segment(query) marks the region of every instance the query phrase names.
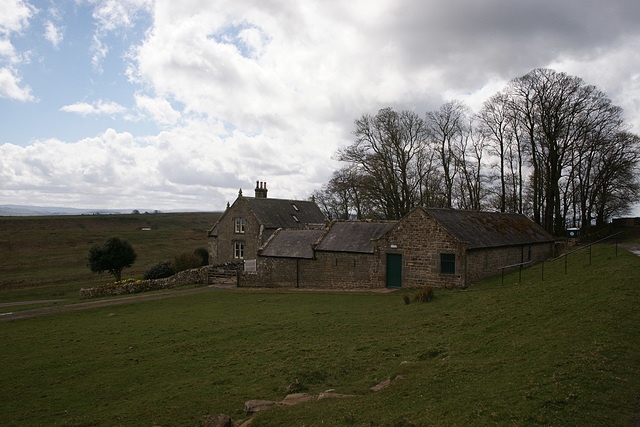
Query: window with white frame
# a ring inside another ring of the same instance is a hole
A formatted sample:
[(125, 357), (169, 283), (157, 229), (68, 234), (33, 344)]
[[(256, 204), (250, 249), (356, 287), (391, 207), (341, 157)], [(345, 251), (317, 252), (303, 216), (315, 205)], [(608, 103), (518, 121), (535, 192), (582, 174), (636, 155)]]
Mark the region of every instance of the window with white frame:
[(240, 217), (236, 217), (235, 219), (234, 217), (234, 229), (235, 233), (245, 234), (245, 218)]
[(233, 242), (234, 259), (243, 259), (244, 257), (244, 243), (242, 242)]

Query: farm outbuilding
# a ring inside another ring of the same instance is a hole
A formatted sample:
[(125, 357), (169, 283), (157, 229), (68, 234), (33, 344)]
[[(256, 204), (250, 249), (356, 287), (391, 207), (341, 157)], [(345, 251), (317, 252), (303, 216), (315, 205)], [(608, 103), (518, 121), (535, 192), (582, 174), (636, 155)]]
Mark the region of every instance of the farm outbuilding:
[(417, 207), (374, 243), (380, 255), (381, 271), (385, 271), (385, 277), (379, 278), (388, 286), (416, 287), (420, 286), (453, 287), (464, 288), (477, 281), (500, 272), (501, 267), (528, 261), (544, 259), (553, 256), (554, 240), (544, 229), (522, 214), (471, 211), (448, 209), (433, 209)]

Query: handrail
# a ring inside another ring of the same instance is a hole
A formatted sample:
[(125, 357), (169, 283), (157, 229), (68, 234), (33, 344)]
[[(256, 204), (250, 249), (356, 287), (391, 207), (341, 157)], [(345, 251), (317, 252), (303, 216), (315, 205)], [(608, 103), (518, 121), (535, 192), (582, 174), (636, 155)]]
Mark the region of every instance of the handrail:
[(615, 233), (604, 238), (590, 243), (579, 248), (573, 250), (569, 252), (563, 254), (553, 259), (549, 260), (548, 261), (548, 262), (552, 262), (576, 252), (577, 252), (591, 246), (601, 242), (609, 239), (623, 233), (623, 231), (622, 231)]
[[(622, 231), (615, 233), (610, 235), (606, 237), (590, 243), (581, 247), (565, 253), (559, 256), (549, 260), (539, 259), (532, 260), (516, 264), (500, 267), (502, 277), (501, 279), (502, 285), (504, 282), (504, 270), (511, 268), (519, 267), (519, 281), (521, 281), (521, 275), (523, 266), (535, 263), (542, 263), (542, 280), (544, 280), (544, 262), (553, 262), (565, 257), (565, 274), (567, 274), (567, 259), (568, 255), (575, 253), (584, 249), (589, 248), (590, 252), (589, 266), (591, 263), (591, 246), (610, 239), (624, 232)], [(616, 241), (616, 257), (617, 255), (617, 239)]]

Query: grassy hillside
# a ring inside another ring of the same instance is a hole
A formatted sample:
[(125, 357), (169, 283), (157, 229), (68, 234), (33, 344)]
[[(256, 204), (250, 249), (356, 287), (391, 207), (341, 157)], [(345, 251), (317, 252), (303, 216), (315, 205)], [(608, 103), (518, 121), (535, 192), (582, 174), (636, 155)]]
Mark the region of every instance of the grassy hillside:
[[(81, 288), (112, 281), (112, 276), (105, 274), (99, 275), (88, 270), (86, 259), (91, 245), (116, 235), (130, 242), (136, 251), (138, 258), (132, 268), (124, 270), (123, 277), (139, 278), (150, 267), (160, 261), (172, 259), (175, 254), (207, 246), (206, 233), (220, 215), (216, 213), (116, 215), (36, 217), (0, 217), (0, 302), (28, 299), (77, 298), (77, 291)], [(151, 231), (142, 231), (142, 228), (151, 228)]]
[[(314, 395), (330, 389), (358, 397), (313, 401), (292, 407), (273, 408), (255, 415), (254, 426), (377, 425), (630, 425), (640, 401), (640, 258), (622, 250), (617, 258), (612, 246), (596, 246), (590, 267), (587, 252), (571, 255), (567, 276), (562, 262), (545, 265), (545, 281), (540, 281), (540, 265), (525, 271), (519, 284), (517, 273), (479, 283), (466, 290), (437, 290), (433, 302), (404, 304), (401, 297), (408, 289), (389, 294), (235, 290), (210, 292), (197, 295), (0, 323), (0, 354), (4, 355), (0, 371), (0, 425), (201, 425), (207, 414), (223, 412), (242, 420), (244, 402), (253, 399), (282, 400), (287, 393), (285, 387), (297, 379), (302, 390)], [(407, 377), (374, 394), (368, 387), (397, 374)]]

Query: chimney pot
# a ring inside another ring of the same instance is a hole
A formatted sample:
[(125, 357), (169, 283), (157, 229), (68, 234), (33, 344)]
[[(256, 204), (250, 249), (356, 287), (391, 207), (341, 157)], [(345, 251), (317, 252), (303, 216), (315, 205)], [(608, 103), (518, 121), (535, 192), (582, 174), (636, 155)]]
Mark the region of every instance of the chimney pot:
[(267, 187), (266, 182), (256, 181), (255, 197), (258, 198), (267, 198)]

